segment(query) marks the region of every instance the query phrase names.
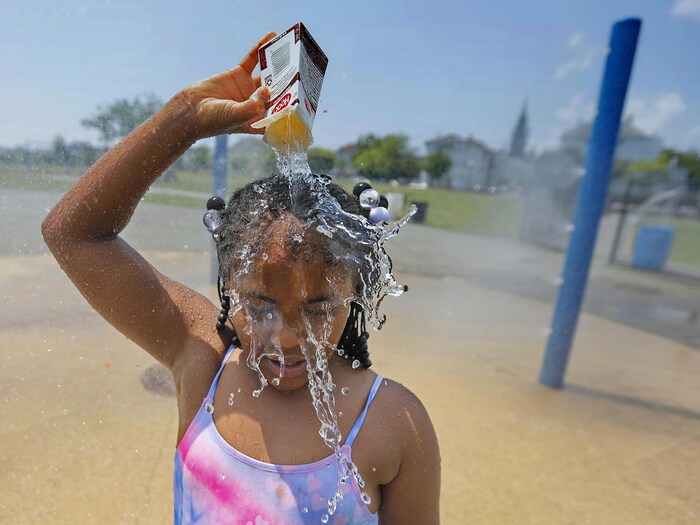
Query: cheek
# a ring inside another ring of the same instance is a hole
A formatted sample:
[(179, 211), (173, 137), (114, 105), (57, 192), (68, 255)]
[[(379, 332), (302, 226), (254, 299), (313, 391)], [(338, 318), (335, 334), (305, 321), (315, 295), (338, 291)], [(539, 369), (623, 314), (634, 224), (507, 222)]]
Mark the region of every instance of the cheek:
[(349, 316), (350, 310), (350, 306), (343, 306), (334, 311), (334, 315), (333, 326), (331, 332), (331, 336), (328, 341), (337, 345), (343, 332)]

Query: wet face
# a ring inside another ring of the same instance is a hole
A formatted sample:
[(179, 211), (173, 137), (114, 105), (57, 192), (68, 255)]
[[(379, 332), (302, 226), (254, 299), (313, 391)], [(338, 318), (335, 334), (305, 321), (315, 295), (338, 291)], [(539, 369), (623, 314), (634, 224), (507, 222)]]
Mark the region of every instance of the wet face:
[(261, 249), (257, 250), (249, 271), (236, 277), (234, 268), (229, 277), (237, 296), (239, 308), (234, 308), (233, 322), (244, 350), (260, 363), (260, 370), (273, 388), (286, 391), (295, 390), (308, 384), (307, 363), (315, 365), (317, 349), (329, 359), (340, 338), (348, 318), (353, 291), (352, 278), (341, 264), (332, 264), (324, 253), (314, 248), (315, 232), (309, 234), (295, 218), (286, 216), (277, 220), (267, 231)]

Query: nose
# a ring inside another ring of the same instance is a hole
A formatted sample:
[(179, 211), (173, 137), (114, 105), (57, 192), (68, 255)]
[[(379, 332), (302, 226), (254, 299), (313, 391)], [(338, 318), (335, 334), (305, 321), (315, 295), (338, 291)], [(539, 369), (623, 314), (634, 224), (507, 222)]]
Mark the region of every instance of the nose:
[(305, 339), (304, 331), (301, 327), (289, 325), (288, 323), (284, 323), (281, 328), (279, 335), (280, 345), (283, 348), (295, 348), (300, 346), (304, 343)]

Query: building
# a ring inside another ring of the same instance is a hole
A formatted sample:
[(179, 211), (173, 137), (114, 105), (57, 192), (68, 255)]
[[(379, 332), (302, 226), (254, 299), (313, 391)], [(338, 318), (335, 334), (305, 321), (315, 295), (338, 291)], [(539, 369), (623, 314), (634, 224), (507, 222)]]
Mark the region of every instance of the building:
[(527, 143), (529, 136), (529, 130), (527, 110), (527, 99), (523, 104), (522, 110), (512, 133), (511, 142), (509, 150), (509, 156), (513, 158), (526, 158), (526, 153)]
[(491, 149), (479, 141), (471, 137), (464, 139), (454, 134), (447, 135), (425, 142), (428, 155), (442, 150), (450, 157), (452, 164), (449, 171), (440, 179), (431, 181), (433, 186), (463, 190), (488, 191), (492, 192), (514, 187), (531, 177), (533, 170), (533, 161), (527, 153), (527, 145), (529, 137), (529, 128), (527, 106), (527, 101), (525, 101), (512, 133), (510, 146), (508, 150), (499, 151)]
[[(627, 117), (621, 124), (615, 154), (616, 160), (634, 162), (656, 158), (664, 147), (659, 137), (646, 134), (633, 125), (632, 117)], [(575, 128), (562, 133), (561, 142), (563, 150), (570, 148), (580, 151), (585, 156), (592, 127), (592, 122), (579, 123)]]
[(471, 137), (464, 139), (454, 134), (450, 134), (426, 142), (426, 151), (430, 154), (440, 151), (444, 152), (450, 157), (452, 164), (448, 172), (439, 179), (433, 181), (432, 186), (463, 190), (479, 190), (490, 185), (491, 183), (493, 151), (480, 142)]

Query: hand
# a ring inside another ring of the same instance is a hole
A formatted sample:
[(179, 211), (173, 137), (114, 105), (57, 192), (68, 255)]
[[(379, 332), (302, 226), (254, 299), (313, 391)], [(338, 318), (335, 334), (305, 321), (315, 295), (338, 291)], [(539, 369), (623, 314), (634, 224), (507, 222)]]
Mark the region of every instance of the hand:
[(274, 37), (276, 33), (270, 32), (257, 43), (236, 67), (197, 83), (183, 90), (179, 94), (192, 109), (196, 139), (204, 138), (222, 134), (239, 133), (248, 133), (263, 134), (265, 129), (252, 129), (250, 124), (264, 117), (265, 104), (269, 99), (269, 89), (261, 86), (260, 75), (251, 75), (258, 62), (258, 48)]

